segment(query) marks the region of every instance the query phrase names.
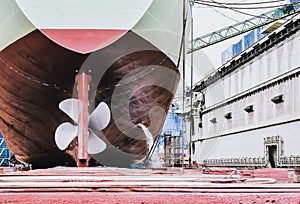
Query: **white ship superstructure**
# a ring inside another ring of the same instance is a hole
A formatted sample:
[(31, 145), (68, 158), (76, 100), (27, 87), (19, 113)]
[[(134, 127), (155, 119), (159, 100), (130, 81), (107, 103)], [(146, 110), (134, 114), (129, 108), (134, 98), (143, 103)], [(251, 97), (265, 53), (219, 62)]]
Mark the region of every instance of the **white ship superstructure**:
[(200, 120), (198, 132), (193, 140), (195, 145), (195, 151), (192, 159), (209, 166), (269, 166), (276, 167), (299, 166), (300, 162), (299, 134), (300, 128), (300, 82), (299, 78), (300, 70), (300, 34), (299, 30), (300, 26), (299, 16), (296, 16), (279, 28), (225, 64), (201, 82), (194, 90), (201, 93), (206, 97), (201, 101), (205, 104), (200, 111)]

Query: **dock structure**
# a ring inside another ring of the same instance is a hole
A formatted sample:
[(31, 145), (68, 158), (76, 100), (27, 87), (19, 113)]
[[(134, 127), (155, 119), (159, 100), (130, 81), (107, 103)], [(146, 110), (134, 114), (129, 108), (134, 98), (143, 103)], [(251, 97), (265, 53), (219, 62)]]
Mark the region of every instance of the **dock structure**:
[(248, 167), (270, 167), (275, 168), (300, 167), (299, 139), (298, 135), (300, 120), (299, 92), (300, 78), (300, 62), (298, 58), (300, 41), (300, 19), (296, 16), (288, 21), (282, 26), (259, 41), (252, 46), (223, 65), (201, 81), (193, 90), (203, 96), (201, 101), (204, 105), (198, 115), (199, 127), (193, 138), (196, 152), (192, 155), (194, 160), (207, 166)]
[[(288, 169), (273, 170), (271, 169), (249, 170), (223, 169), (204, 171), (200, 168), (194, 169), (170, 168), (150, 169), (129, 169), (105, 167), (78, 168), (72, 167), (59, 167), (55, 168), (27, 171), (23, 171), (0, 174), (0, 189), (1, 199), (0, 203), (300, 203), (300, 183), (291, 183), (288, 179), (290, 174)], [(276, 175), (282, 179), (266, 178), (267, 174)]]

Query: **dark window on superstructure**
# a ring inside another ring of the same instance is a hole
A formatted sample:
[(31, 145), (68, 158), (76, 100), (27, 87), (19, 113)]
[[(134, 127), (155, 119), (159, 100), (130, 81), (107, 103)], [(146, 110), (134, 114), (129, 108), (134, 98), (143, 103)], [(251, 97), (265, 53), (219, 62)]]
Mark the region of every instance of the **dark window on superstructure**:
[(285, 100), (283, 100), (283, 95), (282, 94), (277, 96), (276, 96), (271, 99), (272, 102), (276, 104), (281, 103)]
[(216, 118), (213, 118), (209, 121), (212, 123), (216, 123), (217, 122)]
[(232, 117), (232, 113), (230, 112), (227, 113), (223, 116), (227, 119), (231, 119)]
[(244, 110), (249, 113), (252, 112), (254, 112), (253, 105), (250, 105), (246, 107), (245, 106)]

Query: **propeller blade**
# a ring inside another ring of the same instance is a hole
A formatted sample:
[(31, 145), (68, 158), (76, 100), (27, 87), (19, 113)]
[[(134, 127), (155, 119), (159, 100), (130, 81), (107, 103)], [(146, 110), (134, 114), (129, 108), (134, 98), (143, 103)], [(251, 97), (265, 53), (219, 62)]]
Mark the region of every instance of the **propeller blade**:
[(59, 107), (62, 111), (66, 113), (74, 122), (78, 123), (78, 117), (79, 113), (78, 106), (79, 102), (78, 99), (70, 98), (71, 99), (67, 99), (61, 102), (60, 101)]
[(89, 130), (88, 147), (88, 153), (91, 154), (96, 154), (101, 152), (105, 150), (106, 148), (106, 143), (95, 134), (91, 131)]
[(103, 129), (109, 124), (111, 115), (110, 110), (107, 104), (103, 102), (101, 102), (94, 111), (90, 114), (89, 119), (89, 128), (96, 130), (101, 130)]
[(61, 150), (65, 150), (72, 141), (77, 135), (78, 132), (77, 127), (72, 124), (68, 122), (66, 122), (58, 126), (55, 132), (55, 140), (57, 147)]

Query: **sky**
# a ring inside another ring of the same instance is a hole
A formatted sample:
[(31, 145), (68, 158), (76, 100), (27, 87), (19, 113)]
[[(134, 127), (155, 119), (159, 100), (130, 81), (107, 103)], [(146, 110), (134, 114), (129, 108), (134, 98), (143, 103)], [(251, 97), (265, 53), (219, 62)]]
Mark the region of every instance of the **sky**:
[[(195, 4), (192, 9), (193, 23), (193, 39), (212, 32), (254, 17), (252, 15), (258, 15), (274, 9), (276, 8), (262, 9), (242, 9), (241, 11), (250, 15), (245, 15), (229, 9), (211, 7)], [(221, 59), (221, 54), (233, 44), (237, 43), (247, 32), (238, 36), (210, 46), (197, 51), (193, 52), (193, 63), (190, 62), (191, 56), (189, 53), (186, 58), (185, 87), (191, 87), (191, 83), (194, 86), (200, 82), (204, 78), (215, 70), (222, 66)], [(281, 0), (275, 1), (277, 0), (201, 0), (206, 2), (213, 1), (229, 3), (251, 3), (250, 8), (251, 7), (263, 7), (286, 4), (286, 1)], [(182, 99), (183, 83), (183, 75), (181, 74), (181, 81), (179, 84), (174, 100), (181, 104)], [(230, 5), (233, 7), (245, 7), (245, 5)], [(269, 2), (262, 4), (251, 4), (259, 2)], [(183, 73), (182, 66), (180, 68), (180, 74)], [(191, 81), (191, 72), (193, 73), (193, 81)], [(193, 71), (192, 71), (191, 67), (193, 67)]]
[[(195, 4), (192, 11), (193, 15), (193, 28), (194, 38), (199, 37), (206, 34), (248, 19), (252, 18), (252, 16), (239, 13), (230, 9), (218, 8), (214, 7), (210, 7), (198, 4)], [(246, 33), (241, 35), (227, 40), (214, 45), (212, 45), (199, 51), (194, 52), (194, 80), (197, 81), (197, 78), (201, 78), (214, 69), (218, 68), (222, 65), (221, 62), (221, 53), (228, 48), (233, 44), (238, 42)], [(214, 0), (218, 2), (235, 3), (248, 3), (269, 2), (264, 4), (258, 4), (248, 5), (251, 7), (262, 7), (278, 5), (286, 3), (286, 1), (279, 1), (272, 3), (275, 0)], [(258, 15), (267, 12), (276, 8), (270, 8), (268, 9), (244, 9), (240, 11), (254, 15)], [(244, 5), (230, 5), (237, 7), (247, 7)], [(205, 0), (206, 2), (212, 0)]]

